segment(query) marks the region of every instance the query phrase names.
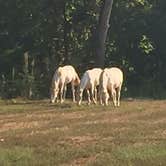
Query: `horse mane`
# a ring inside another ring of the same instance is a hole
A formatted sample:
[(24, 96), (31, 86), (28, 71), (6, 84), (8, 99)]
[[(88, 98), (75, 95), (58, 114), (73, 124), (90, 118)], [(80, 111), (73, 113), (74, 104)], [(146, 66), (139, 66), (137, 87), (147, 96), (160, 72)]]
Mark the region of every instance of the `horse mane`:
[(59, 67), (56, 71), (58, 77), (62, 75), (62, 67)]

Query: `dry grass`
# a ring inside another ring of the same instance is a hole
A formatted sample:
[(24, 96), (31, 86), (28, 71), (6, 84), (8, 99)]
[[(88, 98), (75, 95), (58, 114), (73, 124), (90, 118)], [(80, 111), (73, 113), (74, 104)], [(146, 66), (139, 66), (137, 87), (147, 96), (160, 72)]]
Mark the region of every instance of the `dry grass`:
[(4, 166), (11, 165), (23, 166), (38, 165), (45, 166), (45, 165), (82, 166), (98, 166), (117, 165), (121, 166), (150, 165), (166, 165), (166, 100), (144, 100), (122, 101), (120, 108), (114, 108), (111, 103), (108, 107), (96, 106), (88, 106), (84, 104), (80, 107), (68, 101), (62, 105), (58, 104), (49, 104), (47, 100), (35, 101), (12, 100), (10, 101), (0, 101), (0, 165)]

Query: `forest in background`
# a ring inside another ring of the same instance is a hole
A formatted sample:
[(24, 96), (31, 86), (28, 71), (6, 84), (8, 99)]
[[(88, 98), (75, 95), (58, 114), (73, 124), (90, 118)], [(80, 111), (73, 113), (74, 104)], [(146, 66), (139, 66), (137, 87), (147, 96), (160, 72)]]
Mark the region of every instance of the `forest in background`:
[[(93, 34), (95, 33), (102, 7), (103, 0), (27, 0), (0, 0), (0, 98), (7, 98), (20, 97), (37, 98), (49, 97), (49, 89), (52, 77), (54, 72), (57, 67), (67, 64), (73, 65), (81, 76), (84, 71), (91, 68), (96, 67), (95, 43), (96, 41)], [(105, 57), (105, 67), (118, 66), (124, 71), (124, 82), (122, 95), (125, 97), (139, 97), (162, 98), (166, 97), (166, 16), (166, 0), (114, 0), (110, 21), (110, 27), (107, 35)]]

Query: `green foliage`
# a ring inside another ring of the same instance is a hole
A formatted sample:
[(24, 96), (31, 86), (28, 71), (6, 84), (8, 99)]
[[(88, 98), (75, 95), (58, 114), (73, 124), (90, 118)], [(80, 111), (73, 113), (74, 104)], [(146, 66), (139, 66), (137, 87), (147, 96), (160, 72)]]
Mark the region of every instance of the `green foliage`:
[(154, 48), (151, 41), (145, 36), (147, 35), (143, 35), (141, 40), (140, 41), (139, 48), (141, 48), (144, 53), (149, 54), (152, 50), (153, 52)]
[[(7, 0), (4, 2), (0, 0), (0, 78), (1, 86), (0, 94), (2, 97), (29, 96), (29, 91), (32, 91), (33, 97), (43, 97), (48, 96), (50, 81), (53, 74), (57, 66), (65, 64), (73, 64), (79, 72), (82, 73), (89, 68), (95, 67), (95, 40), (94, 36), (98, 22), (101, 9), (101, 5), (103, 1), (99, 0), (71, 0), (67, 1), (63, 0), (53, 0), (24, 1), (19, 0), (13, 1)], [(155, 92), (157, 96), (166, 88), (166, 79), (162, 76), (166, 74), (166, 50), (165, 46), (166, 20), (166, 2), (163, 0), (130, 0), (124, 1), (118, 0), (114, 2), (110, 23), (110, 27), (106, 44), (105, 66), (120, 66), (125, 73), (125, 86), (128, 90), (126, 94), (130, 95), (134, 88), (136, 90), (143, 87), (146, 80), (152, 85), (149, 91)], [(29, 52), (29, 60), (28, 71), (25, 75), (24, 66), (24, 53)], [(13, 67), (15, 71), (14, 79), (12, 75)], [(34, 66), (30, 65), (34, 60)]]

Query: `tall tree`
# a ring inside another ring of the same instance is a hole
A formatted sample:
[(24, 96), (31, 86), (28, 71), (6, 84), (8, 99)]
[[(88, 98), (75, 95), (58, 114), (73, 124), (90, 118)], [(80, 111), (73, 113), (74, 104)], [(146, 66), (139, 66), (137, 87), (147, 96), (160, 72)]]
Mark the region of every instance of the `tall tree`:
[(96, 41), (96, 62), (97, 66), (102, 67), (104, 66), (105, 60), (105, 43), (107, 35), (107, 34), (109, 27), (109, 22), (111, 14), (112, 7), (113, 1), (114, 0), (104, 0), (102, 4), (102, 5), (99, 18), (99, 22), (96, 33), (96, 38), (94, 39), (98, 39)]

